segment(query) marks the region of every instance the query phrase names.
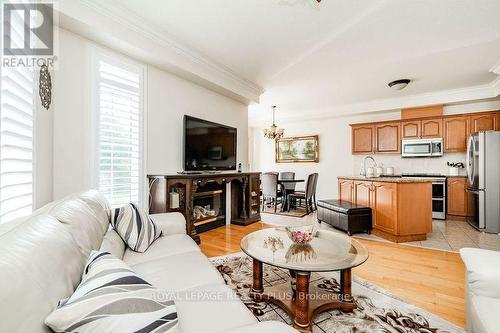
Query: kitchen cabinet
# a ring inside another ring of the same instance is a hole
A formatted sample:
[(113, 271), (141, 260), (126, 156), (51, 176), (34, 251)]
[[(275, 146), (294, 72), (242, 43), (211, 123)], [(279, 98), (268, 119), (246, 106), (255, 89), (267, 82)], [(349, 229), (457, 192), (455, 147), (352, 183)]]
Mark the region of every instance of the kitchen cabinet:
[(442, 118), (433, 118), (431, 119), (419, 120), (405, 121), (401, 122), (401, 133), (402, 139), (412, 139), (429, 138), (442, 137)]
[(426, 239), (426, 234), (432, 231), (432, 186), (430, 181), (410, 181), (399, 178), (373, 178), (369, 179), (357, 177), (338, 177), (339, 196), (341, 200), (351, 199), (350, 201), (362, 206), (372, 208), (372, 221), (373, 233), (379, 236), (395, 242), (406, 242)]
[(375, 125), (375, 152), (380, 153), (399, 153), (401, 150), (400, 125), (400, 121), (396, 122), (382, 123)]
[(492, 113), (488, 114), (470, 115), (470, 131), (471, 133), (481, 131), (494, 130), (495, 128), (496, 118), (497, 114)]
[(429, 138), (442, 137), (442, 126), (443, 121), (442, 118), (433, 118), (435, 119), (430, 119), (422, 120), (421, 123), (421, 137), (424, 138)]
[(445, 152), (462, 152), (466, 151), (467, 144), (467, 140), (469, 133), (469, 117), (465, 116), (460, 116), (458, 117), (447, 117), (443, 119), (444, 127), (444, 132)]
[(373, 153), (374, 149), (374, 125), (356, 125), (352, 127), (352, 154), (368, 154)]
[(393, 183), (384, 182), (354, 181), (355, 204), (372, 208), (372, 227), (391, 233), (395, 231), (397, 218), (396, 194), (397, 184)]
[(368, 207), (373, 208), (373, 207), (372, 184), (370, 182), (362, 181), (356, 181), (355, 183), (354, 181), (354, 186), (355, 200), (356, 204), (361, 205)]
[(395, 233), (397, 226), (397, 184), (393, 183), (373, 182), (373, 213), (375, 216), (372, 222), (374, 228), (390, 233)]
[(352, 180), (339, 180), (338, 185), (338, 196), (339, 200), (351, 202), (354, 202), (354, 181)]
[(472, 199), (472, 194), (467, 192), (467, 177), (449, 177), (447, 180), (447, 189), (448, 193), (447, 198), (447, 214), (451, 216), (457, 216), (462, 217), (473, 216), (474, 212), (473, 200)]
[(421, 123), (420, 119), (415, 121), (405, 121), (401, 123), (402, 139), (416, 139), (420, 138), (421, 132)]
[[(352, 154), (397, 153), (401, 153), (401, 139), (443, 138), (444, 146), (444, 152), (466, 152), (467, 138), (471, 132), (486, 130), (500, 130), (500, 111), (463, 114), (451, 116), (438, 116), (439, 107), (427, 107), (423, 108), (406, 109), (406, 111), (411, 111), (408, 117), (401, 120), (356, 124), (351, 124), (352, 146)], [(424, 118), (417, 118), (419, 114), (427, 110)]]
[(427, 118), (442, 117), (444, 108), (443, 105), (432, 105), (428, 106), (409, 108), (405, 108), (401, 109), (401, 120), (419, 120), (423, 118)]

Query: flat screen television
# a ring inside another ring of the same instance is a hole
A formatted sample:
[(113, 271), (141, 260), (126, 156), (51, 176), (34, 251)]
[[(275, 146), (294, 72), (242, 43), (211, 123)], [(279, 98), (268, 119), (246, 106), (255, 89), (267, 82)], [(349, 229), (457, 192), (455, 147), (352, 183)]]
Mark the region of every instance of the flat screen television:
[(237, 129), (232, 127), (184, 115), (184, 171), (235, 170), (236, 166)]

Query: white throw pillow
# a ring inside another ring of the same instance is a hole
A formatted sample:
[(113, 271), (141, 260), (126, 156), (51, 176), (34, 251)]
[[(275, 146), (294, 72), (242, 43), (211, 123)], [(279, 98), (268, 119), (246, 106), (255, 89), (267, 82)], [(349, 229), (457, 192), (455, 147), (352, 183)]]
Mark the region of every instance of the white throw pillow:
[(119, 208), (113, 209), (111, 213), (111, 224), (130, 249), (136, 252), (145, 252), (150, 245), (158, 238), (162, 235), (161, 231), (149, 217), (148, 214), (134, 204), (130, 203)]
[(45, 319), (45, 324), (56, 332), (138, 332), (178, 332), (179, 328), (175, 303), (159, 290), (154, 288), (140, 277), (125, 263), (106, 252), (92, 251), (84, 270), (81, 282), (71, 297), (60, 301), (58, 307)]

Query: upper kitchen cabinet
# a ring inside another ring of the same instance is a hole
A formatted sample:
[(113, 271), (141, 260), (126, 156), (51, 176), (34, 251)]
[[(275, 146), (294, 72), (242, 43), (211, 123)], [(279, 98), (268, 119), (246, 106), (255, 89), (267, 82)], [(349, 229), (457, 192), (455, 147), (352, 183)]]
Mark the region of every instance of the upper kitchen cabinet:
[(421, 123), (421, 137), (424, 138), (431, 138), (442, 137), (443, 135), (442, 129), (443, 125), (442, 126), (443, 122), (442, 118), (433, 118), (435, 119), (430, 119), (422, 120)]
[(375, 125), (375, 152), (380, 153), (398, 153), (401, 151), (400, 146), (401, 146), (400, 129), (400, 122), (399, 121), (395, 122), (380, 123)]
[(495, 126), (497, 121), (497, 114), (493, 113), (490, 113), (486, 114), (470, 115), (470, 125), (471, 129), (470, 132), (474, 132), (491, 130), (495, 130)]
[(401, 125), (402, 139), (416, 139), (420, 138), (421, 132), (421, 122), (420, 120), (417, 120), (413, 121), (405, 121), (401, 122)]
[(408, 139), (431, 138), (442, 137), (442, 118), (433, 118), (431, 119), (404, 121), (401, 122), (401, 133), (402, 139)]
[(397, 120), (358, 124), (351, 124), (352, 132), (352, 154), (401, 153), (401, 139), (413, 140), (420, 139), (443, 138), (444, 146), (444, 152), (466, 152), (467, 138), (471, 132), (491, 130), (500, 130), (500, 111), (462, 114), (447, 116), (442, 116), (442, 106), (418, 108), (402, 110), (402, 120)]
[(352, 125), (352, 154), (370, 154), (374, 152), (374, 126), (369, 124), (362, 125)]
[(444, 127), (444, 132), (445, 152), (461, 152), (466, 151), (468, 134), (469, 134), (469, 117), (465, 116), (460, 116), (456, 117), (447, 117), (443, 119)]

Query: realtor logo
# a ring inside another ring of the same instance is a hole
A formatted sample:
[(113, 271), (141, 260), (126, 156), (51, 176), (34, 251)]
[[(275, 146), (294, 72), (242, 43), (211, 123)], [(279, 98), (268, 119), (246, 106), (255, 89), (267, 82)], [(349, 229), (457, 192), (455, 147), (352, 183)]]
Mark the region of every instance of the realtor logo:
[(49, 3), (3, 3), (3, 56), (54, 56), (54, 13), (53, 4)]

